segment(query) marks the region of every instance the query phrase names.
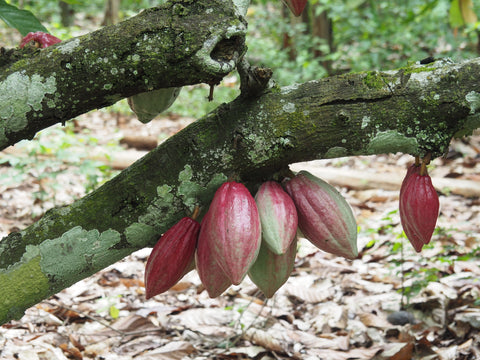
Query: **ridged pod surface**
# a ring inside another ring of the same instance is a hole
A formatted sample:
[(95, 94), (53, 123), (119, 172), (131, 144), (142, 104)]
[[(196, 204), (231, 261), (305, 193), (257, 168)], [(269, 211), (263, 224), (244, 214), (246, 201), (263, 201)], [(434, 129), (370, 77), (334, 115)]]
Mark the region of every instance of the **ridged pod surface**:
[(296, 235), (298, 224), (298, 220), (297, 211), (294, 203), (290, 196), (285, 192), (280, 184), (274, 181), (267, 181), (262, 184), (255, 195), (255, 200), (257, 205), (261, 223), (262, 233), (262, 239), (270, 249), (273, 252), (278, 255), (284, 254), (289, 248)]
[(190, 270), (194, 257), (197, 239), (200, 229), (200, 224), (196, 221), (189, 217), (185, 217), (165, 232), (154, 247), (147, 261), (145, 272), (145, 279), (146, 297), (147, 299), (166, 291), (174, 285)]
[[(210, 247), (210, 242), (205, 238), (201, 239), (200, 236), (197, 245), (196, 258), (196, 263), (197, 271), (202, 282), (210, 297), (214, 298), (222, 294), (232, 283), (220, 267), (214, 258), (212, 251)], [(211, 222), (208, 220), (209, 213), (207, 213), (202, 220), (202, 229), (205, 224)]]
[(296, 237), (294, 238), (286, 252), (282, 255), (278, 255), (271, 251), (267, 244), (262, 241), (258, 257), (250, 269), (248, 274), (250, 278), (265, 295), (267, 298), (271, 298), (275, 293), (288, 279), (292, 271), (294, 266), (297, 247), (297, 240)]
[(421, 167), (413, 165), (407, 170), (407, 174), (402, 183), (399, 202), (399, 210), (402, 226), (407, 237), (417, 252), (421, 252), (423, 245), (429, 243), (436, 225), (439, 211), (439, 199), (436, 191), (432, 184), (430, 177), (425, 168), (425, 174), (421, 175), (420, 172)]
[(170, 88), (164, 88), (160, 89), (137, 94), (128, 98), (127, 101), (132, 111), (136, 114), (138, 119), (143, 123), (147, 123), (154, 119), (158, 115), (170, 107), (176, 99), (180, 92), (181, 87), (172, 87)]
[(256, 258), (260, 247), (261, 235), (261, 228), (259, 215), (255, 200), (243, 184), (231, 181), (222, 184), (215, 194), (203, 221), (199, 237), (199, 244), (207, 241), (213, 257), (225, 274), (233, 284), (238, 285), (247, 273), (250, 267)]
[(295, 16), (300, 16), (304, 9), (307, 3), (307, 0), (282, 0), (283, 2), (290, 10)]
[(358, 257), (357, 242), (357, 225), (351, 208), (344, 198), (334, 187), (322, 180), (306, 171), (301, 171), (294, 177), (285, 183), (284, 187), (293, 200), (296, 206), (298, 214), (299, 227), (304, 236), (316, 246), (320, 249), (330, 253), (352, 259)]

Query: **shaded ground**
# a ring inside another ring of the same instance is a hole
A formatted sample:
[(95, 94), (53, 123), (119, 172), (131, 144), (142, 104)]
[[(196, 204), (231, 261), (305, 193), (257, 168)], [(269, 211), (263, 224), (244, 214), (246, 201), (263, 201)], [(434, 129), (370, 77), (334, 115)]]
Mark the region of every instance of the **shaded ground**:
[[(371, 188), (367, 185), (339, 189), (353, 207), (359, 226), (360, 259), (350, 261), (319, 251), (306, 240), (301, 240), (294, 271), (287, 283), (268, 301), (247, 278), (240, 286), (231, 287), (222, 297), (210, 299), (204, 290), (196, 273), (192, 271), (172, 290), (146, 301), (143, 283), (143, 271), (150, 249), (140, 251), (29, 309), (23, 318), (0, 327), (0, 358), (11, 359), (272, 359), (479, 359), (480, 299), (479, 279), (480, 202), (478, 195), (468, 198), (452, 193), (452, 188), (440, 189), (441, 212), (431, 245), (417, 255), (402, 234), (398, 213), (398, 189), (391, 186)], [(31, 167), (18, 182), (12, 181), (13, 157), (1, 167), (0, 228), (3, 235), (26, 226), (49, 207), (72, 201), (85, 193), (88, 171), (96, 172), (81, 166), (89, 156), (102, 152), (119, 157), (128, 156), (116, 144), (126, 134), (151, 137), (160, 141), (189, 123), (189, 119), (162, 118), (145, 125), (127, 117), (95, 112), (78, 118), (71, 130), (87, 142), (87, 146), (75, 145), (68, 150), (77, 156), (66, 157), (59, 162), (52, 160), (52, 154), (45, 152), (46, 165), (41, 168)], [(389, 174), (400, 182), (412, 157), (395, 155), (336, 159), (294, 166), (322, 174), (322, 167), (339, 170), (345, 177), (354, 170), (370, 174)], [(467, 143), (456, 141), (448, 158), (434, 160), (430, 173), (432, 177), (480, 181), (480, 137), (476, 136)], [(44, 198), (34, 197), (30, 194), (43, 192)], [(48, 136), (54, 139), (61, 135), (55, 132)], [(50, 171), (57, 176), (39, 176)], [(16, 147), (30, 151), (27, 144)]]

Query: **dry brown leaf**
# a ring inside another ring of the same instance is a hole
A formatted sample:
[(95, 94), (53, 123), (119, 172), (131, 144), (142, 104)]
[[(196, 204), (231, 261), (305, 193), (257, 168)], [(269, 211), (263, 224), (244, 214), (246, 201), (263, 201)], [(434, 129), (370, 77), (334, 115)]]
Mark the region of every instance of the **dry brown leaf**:
[(156, 349), (134, 358), (137, 360), (181, 360), (185, 357), (197, 351), (194, 346), (188, 342), (182, 341), (171, 341), (166, 345)]
[(391, 328), (392, 326), (386, 319), (377, 315), (370, 313), (359, 313), (358, 316), (360, 320), (365, 326), (370, 327), (375, 327), (381, 329)]
[(313, 284), (308, 285), (299, 279), (299, 281), (289, 282), (284, 285), (284, 289), (287, 294), (305, 302), (310, 303), (319, 303), (324, 301), (330, 298), (334, 293), (334, 287), (330, 279), (326, 279), (320, 282)]
[(411, 360), (414, 346), (413, 343), (398, 343), (394, 344), (389, 344), (387, 349), (381, 354), (384, 359), (395, 360)]
[(377, 347), (365, 348), (356, 348), (351, 350), (347, 352), (328, 349), (308, 349), (306, 352), (307, 355), (314, 356), (318, 359), (338, 360), (365, 359), (371, 359), (378, 353), (382, 350), (382, 347), (376, 346)]
[(281, 342), (278, 339), (271, 335), (271, 333), (263, 330), (251, 328), (246, 331), (243, 337), (247, 340), (270, 351), (279, 352), (283, 353), (287, 352), (287, 349), (283, 347)]

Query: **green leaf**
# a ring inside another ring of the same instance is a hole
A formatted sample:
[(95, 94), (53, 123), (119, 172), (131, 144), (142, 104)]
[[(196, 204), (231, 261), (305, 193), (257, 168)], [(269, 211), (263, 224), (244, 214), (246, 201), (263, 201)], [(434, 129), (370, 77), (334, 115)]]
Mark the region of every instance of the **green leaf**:
[(34, 32), (38, 31), (49, 32), (40, 22), (30, 11), (18, 9), (18, 8), (12, 5), (7, 4), (5, 0), (0, 0), (0, 19), (4, 21), (8, 26), (16, 29), (20, 32), (22, 36), (26, 36), (30, 32)]
[(455, 28), (460, 27), (464, 25), (464, 21), (460, 7), (460, 5), (459, 0), (453, 0), (451, 4), (451, 5), (449, 13), (449, 21), (452, 28)]
[(116, 308), (113, 304), (109, 309), (109, 313), (112, 318), (113, 319), (117, 319), (119, 316), (120, 312), (118, 308)]

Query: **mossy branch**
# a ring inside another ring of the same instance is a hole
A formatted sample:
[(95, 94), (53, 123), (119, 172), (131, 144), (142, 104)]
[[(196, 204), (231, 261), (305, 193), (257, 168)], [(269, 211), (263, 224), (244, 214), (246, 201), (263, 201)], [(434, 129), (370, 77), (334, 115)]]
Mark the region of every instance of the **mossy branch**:
[(30, 139), (40, 130), (59, 122), (63, 123), (80, 114), (110, 105), (125, 97), (155, 89), (202, 83), (218, 83), (225, 75), (234, 70), (238, 61), (245, 51), (246, 24), (243, 18), (235, 14), (232, 1), (216, 0), (200, 0), (183, 2), (169, 2), (162, 6), (144, 11), (138, 15), (116, 25), (108, 26), (86, 35), (74, 38), (35, 52), (28, 49), (0, 53), (16, 61), (9, 62), (2, 58), (0, 72), (0, 150), (23, 139)]
[(182, 217), (191, 213), (196, 206), (206, 211), (215, 190), (228, 178), (234, 178), (247, 184), (252, 191), (263, 181), (295, 162), (332, 157), (400, 152), (422, 155), (428, 152), (438, 156), (445, 152), (452, 136), (467, 134), (480, 126), (480, 58), (460, 64), (441, 61), (427, 65), (414, 65), (394, 71), (351, 74), (280, 88), (275, 87), (257, 97), (241, 96), (231, 103), (223, 105), (166, 141), (106, 184), (72, 205), (48, 211), (41, 220), (20, 232), (11, 234), (0, 242), (0, 323), (20, 317), (26, 308), (90, 275), (138, 249), (153, 245), (160, 235)]

